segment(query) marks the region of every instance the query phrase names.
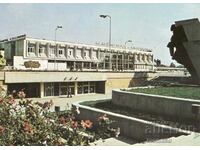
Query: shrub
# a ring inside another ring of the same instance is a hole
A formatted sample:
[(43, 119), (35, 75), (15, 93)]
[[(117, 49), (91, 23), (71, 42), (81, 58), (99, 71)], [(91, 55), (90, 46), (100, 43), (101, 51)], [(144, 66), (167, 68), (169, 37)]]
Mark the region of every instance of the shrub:
[[(49, 111), (50, 108), (53, 104), (52, 100), (44, 103), (34, 102), (31, 100), (25, 98), (25, 93), (22, 91), (18, 92), (18, 96), (20, 99), (17, 103), (13, 96), (14, 95), (2, 96), (0, 98), (0, 145), (24, 145), (29, 146), (38, 145), (42, 146), (47, 145), (89, 145), (90, 142), (98, 138), (105, 138), (105, 135), (108, 135), (108, 131), (111, 129), (108, 122), (104, 123), (99, 119), (99, 129), (94, 131), (93, 124), (90, 120), (77, 120), (76, 117), (80, 112), (78, 109), (74, 110), (67, 110), (63, 113), (53, 113)], [(95, 134), (99, 134), (98, 136)]]

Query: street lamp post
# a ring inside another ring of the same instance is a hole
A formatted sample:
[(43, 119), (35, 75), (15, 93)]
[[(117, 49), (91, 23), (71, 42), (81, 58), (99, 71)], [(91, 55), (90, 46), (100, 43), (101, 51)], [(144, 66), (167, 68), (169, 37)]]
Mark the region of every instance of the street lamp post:
[(56, 40), (57, 36), (56, 38), (57, 32), (57, 30), (62, 28), (62, 26), (57, 26), (55, 29), (55, 43), (54, 56), (54, 70), (56, 70), (56, 48), (57, 50), (56, 46), (56, 42), (57, 38)]
[(127, 40), (125, 43), (125, 50), (126, 48), (127, 43), (131, 43), (133, 41), (131, 40)]
[(100, 15), (101, 18), (109, 18), (109, 46), (110, 56), (109, 69), (113, 68), (112, 67), (111, 60), (111, 16), (107, 15)]

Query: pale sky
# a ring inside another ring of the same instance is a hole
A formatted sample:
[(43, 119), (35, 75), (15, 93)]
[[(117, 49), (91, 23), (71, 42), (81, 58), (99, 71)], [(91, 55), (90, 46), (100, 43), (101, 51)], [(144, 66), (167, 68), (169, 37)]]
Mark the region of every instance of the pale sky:
[(54, 39), (54, 31), (57, 25), (62, 25), (64, 29), (60, 29), (57, 33), (57, 39), (62, 41), (75, 42), (90, 44), (94, 44), (97, 42), (108, 42), (109, 20), (100, 18), (99, 14), (106, 14), (112, 16), (112, 44), (119, 44), (124, 45), (125, 41), (130, 40), (134, 41), (127, 46), (132, 46), (153, 49), (154, 57), (162, 60), (162, 63), (169, 65), (172, 61), (167, 47), (166, 46), (170, 40), (171, 34), (170, 27), (175, 21), (193, 18), (198, 18), (200, 13), (200, 4), (89, 4), (83, 3), (85, 4), (0, 4), (0, 39), (3, 39), (24, 34), (28, 36), (37, 38)]

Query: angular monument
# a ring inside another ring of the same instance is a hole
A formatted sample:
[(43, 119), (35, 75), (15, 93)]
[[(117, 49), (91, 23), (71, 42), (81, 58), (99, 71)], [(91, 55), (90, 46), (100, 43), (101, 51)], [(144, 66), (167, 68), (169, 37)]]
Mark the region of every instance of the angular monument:
[(169, 47), (171, 56), (172, 56), (172, 59), (174, 59), (179, 63), (183, 65), (187, 68), (191, 75), (194, 81), (199, 84), (200, 82), (200, 23), (198, 19), (196, 18), (192, 19), (179, 21), (177, 21), (171, 26), (171, 30), (173, 33), (171, 40), (168, 44), (167, 47)]

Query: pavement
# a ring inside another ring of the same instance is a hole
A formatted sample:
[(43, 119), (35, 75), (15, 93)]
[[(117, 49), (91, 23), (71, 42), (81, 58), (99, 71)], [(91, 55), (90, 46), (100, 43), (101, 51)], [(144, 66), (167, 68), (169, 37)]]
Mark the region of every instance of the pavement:
[(150, 142), (138, 143), (133, 146), (200, 146), (200, 133), (196, 133), (194, 132), (189, 135), (182, 135), (178, 137), (173, 137), (166, 139), (162, 139), (155, 141)]
[(119, 138), (110, 138), (103, 140), (102, 139), (97, 141), (94, 141), (96, 142), (89, 144), (92, 146), (129, 146), (134, 144), (138, 142), (137, 141), (122, 137), (117, 137)]
[(70, 108), (72, 103), (77, 102), (89, 101), (93, 101), (105, 99), (111, 99), (111, 93), (107, 93), (109, 94), (89, 94), (73, 96), (72, 98), (68, 98), (65, 96), (66, 97), (61, 96), (63, 97), (54, 97), (50, 98), (52, 97), (38, 98), (29, 98), (32, 100), (36, 102), (37, 102), (37, 101), (42, 103), (47, 102), (51, 100), (53, 100), (53, 107), (51, 107), (50, 111), (54, 111), (55, 107), (55, 106), (59, 106), (60, 107), (60, 111), (66, 110), (66, 109)]

